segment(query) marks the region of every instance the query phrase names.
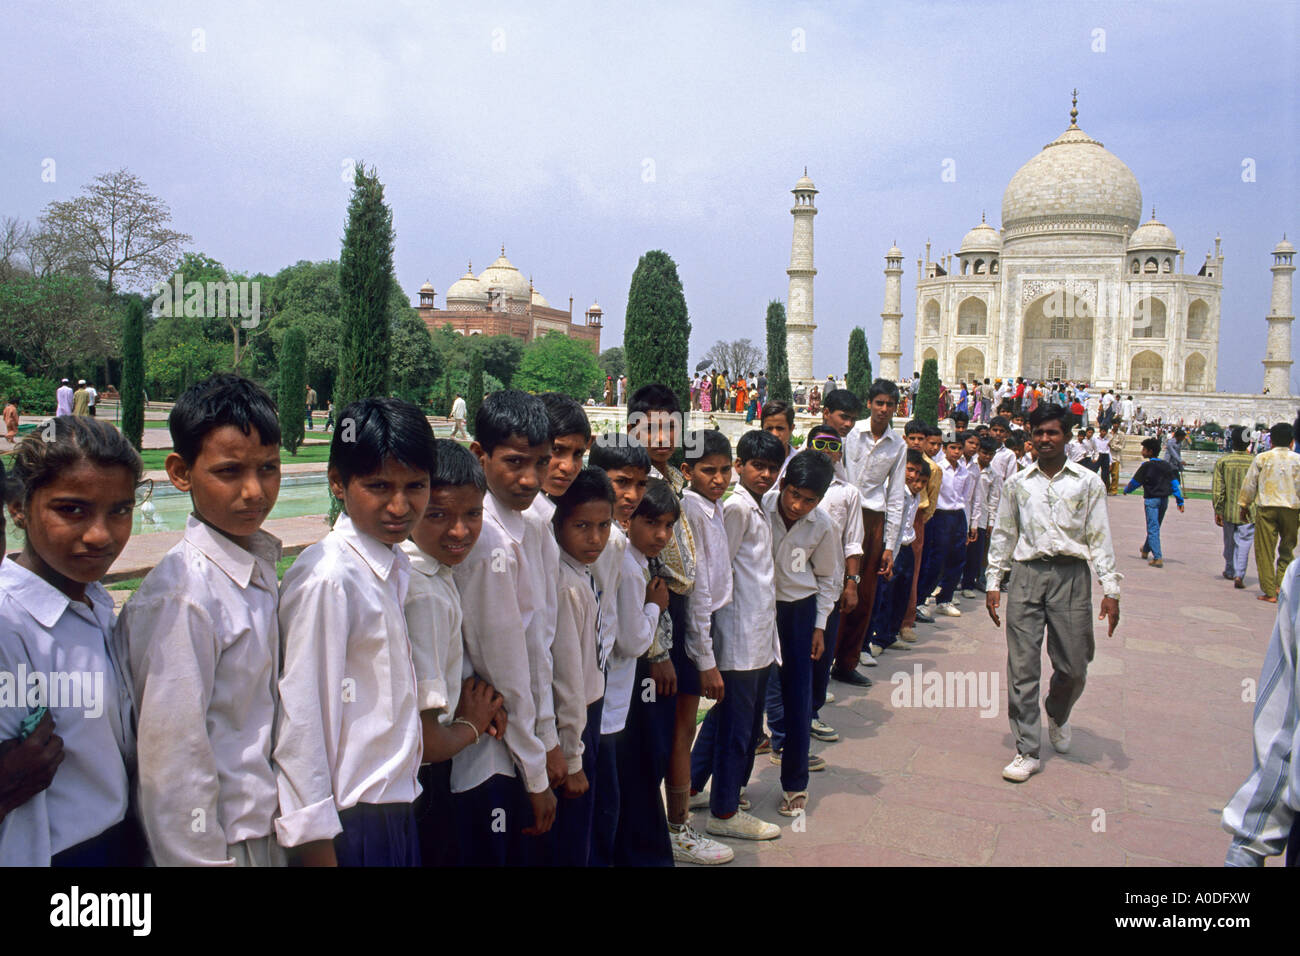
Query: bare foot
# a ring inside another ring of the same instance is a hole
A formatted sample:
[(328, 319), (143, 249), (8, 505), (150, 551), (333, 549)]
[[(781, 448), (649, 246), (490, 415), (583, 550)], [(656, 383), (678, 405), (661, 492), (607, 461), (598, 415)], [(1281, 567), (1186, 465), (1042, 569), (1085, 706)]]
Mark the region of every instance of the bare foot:
[(1277, 598), (1264, 595), (1260, 595), (1256, 598), (1261, 601), (1274, 604), (1277, 603)]

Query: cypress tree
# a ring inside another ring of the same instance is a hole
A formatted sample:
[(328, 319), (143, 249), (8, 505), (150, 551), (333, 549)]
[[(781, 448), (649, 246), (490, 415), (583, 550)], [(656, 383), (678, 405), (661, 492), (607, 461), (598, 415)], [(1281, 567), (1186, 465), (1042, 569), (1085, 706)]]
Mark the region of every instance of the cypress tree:
[(348, 219), (341, 252), (339, 271), (341, 329), (339, 349), (339, 375), (334, 392), (335, 405), (340, 411), (352, 402), (367, 397), (388, 396), (390, 353), (389, 301), (392, 288), (394, 236), (391, 211), (383, 201), (383, 188), (373, 168), (367, 172), (359, 162), (355, 170), (354, 188), (348, 207)]
[(438, 414), (445, 416), (450, 416), (454, 398), (451, 367), (449, 365), (444, 372), (443, 390)]
[(465, 397), (467, 410), (467, 427), (473, 435), (477, 412), (482, 404), (484, 389), (484, 361), (481, 351), (477, 348), (472, 348), (470, 357), (468, 393)]
[(912, 417), (933, 426), (938, 424), (938, 401), (940, 389), (940, 383), (937, 368), (937, 359), (930, 358), (924, 361), (915, 409)]
[(127, 306), (127, 310), (122, 326), (123, 341), (122, 350), (122, 381), (120, 393), (121, 413), (121, 431), (137, 450), (141, 450), (144, 427), (144, 351), (143, 347), (144, 329), (144, 303), (137, 297), (132, 297)]
[(306, 339), (303, 330), (295, 325), (287, 330), (282, 339), (278, 358), (279, 370), (279, 396), (278, 400), (282, 447), (295, 456), (304, 439), (306, 379)]
[(629, 395), (642, 386), (653, 383), (666, 384), (676, 393), (682, 409), (689, 410), (688, 352), (691, 327), (684, 295), (675, 262), (664, 251), (652, 250), (641, 256), (631, 281), (625, 317), (624, 346)]
[(846, 387), (862, 400), (865, 401), (873, 379), (868, 346), (864, 329), (856, 326), (851, 332), (848, 348), (848, 359)]
[(772, 300), (768, 306), (766, 316), (767, 372), (768, 384), (768, 401), (777, 401), (792, 402), (792, 390), (789, 374), (787, 348), (786, 314), (783, 304), (778, 300)]

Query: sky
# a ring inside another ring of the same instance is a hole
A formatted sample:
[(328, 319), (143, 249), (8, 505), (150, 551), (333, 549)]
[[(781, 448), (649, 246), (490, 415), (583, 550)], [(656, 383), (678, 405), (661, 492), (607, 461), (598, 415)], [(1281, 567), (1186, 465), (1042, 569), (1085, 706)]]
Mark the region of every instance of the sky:
[(886, 250), (896, 241), (904, 253), (902, 370), (911, 371), (917, 255), (954, 251), (983, 212), (998, 226), (1003, 189), (1018, 168), (1067, 127), (1071, 89), (1079, 88), (1079, 125), (1134, 170), (1145, 206), (1173, 229), (1193, 273), (1221, 234), (1225, 257), (1218, 390), (1259, 392), (1274, 246), (1285, 233), (1300, 240), (1300, 145), (1297, 141), (1300, 2), (827, 3), (422, 2), (95, 3), (7, 0), (0, 44), (0, 213), (34, 221), (48, 202), (70, 198), (101, 172), (127, 167), (170, 205), (174, 226), (231, 270), (272, 273), (296, 261), (338, 258), (355, 160), (376, 167), (394, 216), (396, 275), (413, 300), (426, 278), (441, 296), (472, 260), (478, 273), (500, 248), (550, 302), (581, 315), (594, 299), (605, 312), (602, 348), (620, 343), (629, 282), (641, 254), (661, 248), (677, 262), (692, 322), (691, 367), (716, 340), (748, 337), (762, 346), (766, 305), (787, 294), (793, 184), (806, 167), (817, 186), (814, 372), (843, 374), (850, 330), (861, 324), (878, 368)]

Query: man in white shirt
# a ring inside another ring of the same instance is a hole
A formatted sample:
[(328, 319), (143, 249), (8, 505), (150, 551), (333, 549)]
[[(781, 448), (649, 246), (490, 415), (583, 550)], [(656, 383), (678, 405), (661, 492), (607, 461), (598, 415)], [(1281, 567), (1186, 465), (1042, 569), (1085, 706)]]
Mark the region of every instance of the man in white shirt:
[(469, 440), (469, 436), (466, 430), (467, 414), (467, 405), (464, 398), (460, 394), (456, 393), (451, 410), (454, 427), (451, 437), (454, 440), (460, 439)]
[(936, 598), (936, 613), (956, 617), (962, 614), (953, 602), (955, 592), (960, 583), (965, 564), (970, 512), (976, 477), (962, 458), (965, 433), (960, 433), (944, 443), (944, 457), (940, 463), (942, 477), (937, 508), (927, 530), (935, 535), (942, 566), (939, 578), (939, 592)]
[(1071, 743), (1070, 712), (1082, 692), (1094, 648), (1090, 603), (1089, 561), (1096, 570), (1104, 591), (1099, 618), (1108, 619), (1110, 635), (1119, 622), (1119, 574), (1116, 570), (1104, 488), (1097, 477), (1065, 458), (1065, 409), (1049, 405), (1038, 408), (1029, 418), (1038, 461), (1004, 484), (989, 553), (986, 606), (992, 621), (999, 626), (1000, 585), (1005, 576), (1012, 575), (1007, 612), (1008, 673), (1008, 714), (1017, 749), (1015, 759), (1002, 770), (1004, 779), (1021, 783), (1040, 769), (1039, 691), (1042, 643), (1045, 629), (1053, 672), (1046, 704), (1049, 738), (1057, 752), (1068, 752)]
[(56, 409), (55, 416), (72, 415), (74, 392), (67, 378), (62, 378), (60, 387), (56, 391)]
[(901, 434), (890, 426), (899, 398), (896, 384), (879, 378), (870, 387), (867, 403), (870, 418), (866, 428), (854, 430), (859, 407), (856, 396), (844, 389), (828, 394), (822, 420), (837, 429), (845, 440), (844, 463), (849, 479), (859, 487), (863, 505), (863, 557), (856, 607), (841, 619), (832, 678), (854, 686), (870, 687), (870, 679), (856, 671), (868, 635), (877, 582), (882, 577), (888, 577), (901, 533), (902, 506), (905, 487), (906, 442)]
[(87, 400), (87, 414), (92, 417), (96, 416), (96, 405), (98, 393), (91, 382), (87, 382), (86, 386)]

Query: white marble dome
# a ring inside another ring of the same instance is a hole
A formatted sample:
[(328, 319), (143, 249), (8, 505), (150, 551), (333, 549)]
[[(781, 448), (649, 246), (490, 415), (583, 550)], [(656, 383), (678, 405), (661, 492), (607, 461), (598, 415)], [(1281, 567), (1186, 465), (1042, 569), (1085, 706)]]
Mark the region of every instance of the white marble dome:
[(455, 302), (486, 303), (488, 297), (486, 292), (472, 272), (469, 268), (466, 273), (450, 286), (444, 298), (449, 305)]
[(1285, 253), (1294, 253), (1296, 250), (1295, 246), (1284, 236), (1283, 239), (1274, 247), (1273, 252), (1274, 254)]
[(531, 304), (535, 306), (544, 307), (549, 307), (549, 302), (534, 288), (531, 295)]
[(1136, 177), (1126, 164), (1072, 123), (1065, 132), (1022, 166), (1012, 178), (1005, 191), (1002, 204), (1003, 235), (1013, 234), (1053, 220), (1089, 222), (1129, 234), (1139, 226), (1142, 203), (1140, 187)]
[(816, 188), (813, 182), (807, 175), (805, 170), (805, 173), (796, 183), (792, 191), (810, 191), (817, 192)]
[(529, 283), (518, 270), (506, 257), (503, 249), (502, 254), (478, 276), (478, 281), (484, 292), (492, 288), (499, 288), (505, 291), (507, 298), (525, 302), (530, 300), (530, 288)]
[(982, 221), (965, 235), (959, 248), (959, 254), (982, 252), (997, 252), (1001, 250), (1002, 240), (996, 229), (987, 223)]
[(1151, 219), (1141, 225), (1131, 236), (1128, 245), (1129, 249), (1133, 251), (1142, 250), (1156, 250), (1177, 251), (1178, 247), (1174, 234), (1169, 227), (1156, 219), (1153, 209)]

